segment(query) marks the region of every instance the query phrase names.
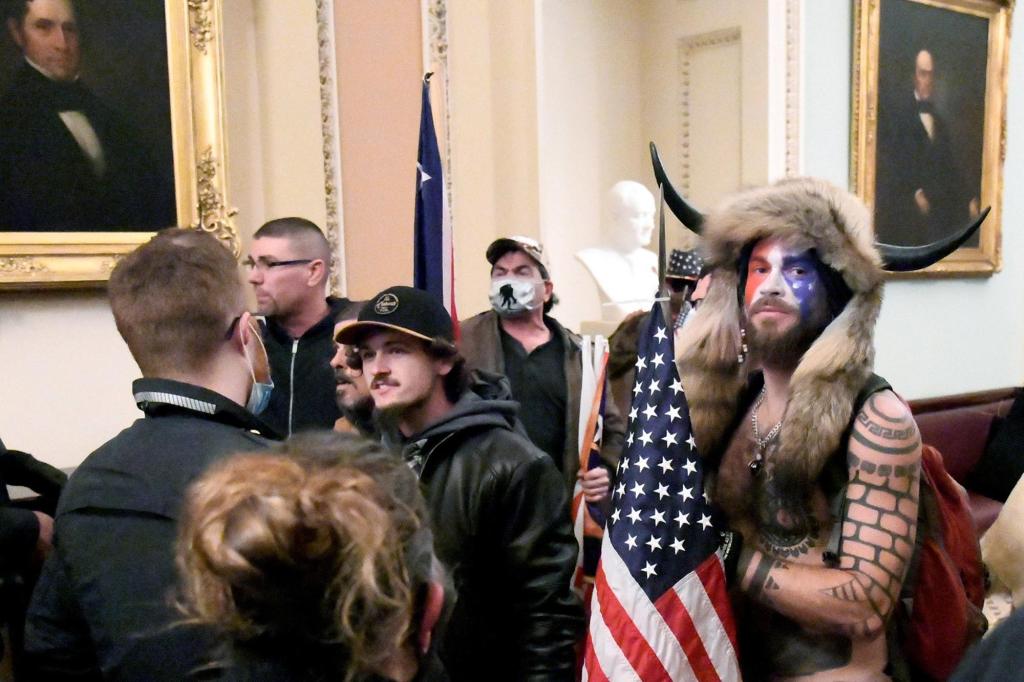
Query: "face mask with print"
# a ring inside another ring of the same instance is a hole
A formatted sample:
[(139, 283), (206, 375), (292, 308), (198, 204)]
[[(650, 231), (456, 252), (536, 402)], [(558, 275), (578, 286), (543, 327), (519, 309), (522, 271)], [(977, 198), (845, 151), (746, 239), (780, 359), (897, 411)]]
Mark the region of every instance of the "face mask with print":
[(543, 285), (543, 282), (534, 281), (515, 278), (498, 278), (491, 281), (489, 297), (493, 310), (503, 316), (511, 316), (534, 310), (542, 305), (543, 299), (539, 291)]
[(243, 348), (253, 382), (246, 405), (246, 409), (252, 414), (257, 415), (261, 413), (267, 408), (274, 386), (272, 379), (269, 375), (269, 363), (266, 351), (261, 338), (257, 331), (253, 330), (255, 337), (259, 342), (262, 349), (267, 360), (266, 364), (268, 375), (268, 382), (260, 382), (256, 379), (254, 367), (252, 362), (249, 358), (247, 350)]

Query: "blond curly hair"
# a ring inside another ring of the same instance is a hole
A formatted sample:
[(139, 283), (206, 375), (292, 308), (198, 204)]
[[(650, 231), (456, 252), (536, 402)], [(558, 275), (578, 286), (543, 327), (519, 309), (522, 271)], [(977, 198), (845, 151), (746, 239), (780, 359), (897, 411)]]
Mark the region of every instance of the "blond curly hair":
[(211, 626), (231, 643), (255, 646), (263, 656), (277, 656), (302, 666), (312, 676), (329, 672), (350, 682), (379, 671), (415, 631), (415, 614), (421, 588), (430, 578), (432, 553), (425, 506), (414, 475), (401, 460), (364, 439), (345, 434), (326, 433), (296, 437), (270, 454), (241, 454), (216, 465), (190, 487), (183, 508), (176, 559), (182, 582), (179, 606), (192, 621)]

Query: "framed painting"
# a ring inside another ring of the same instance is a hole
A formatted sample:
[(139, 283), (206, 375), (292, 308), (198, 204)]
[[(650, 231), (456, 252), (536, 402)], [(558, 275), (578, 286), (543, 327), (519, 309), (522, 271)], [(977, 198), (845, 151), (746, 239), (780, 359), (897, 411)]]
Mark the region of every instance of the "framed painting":
[(0, 0), (4, 24), (0, 50), (0, 288), (83, 287), (102, 285), (118, 259), (164, 227), (179, 226), (210, 230), (237, 254), (239, 241), (225, 197), (225, 133), (223, 123), (220, 0)]
[(978, 233), (944, 260), (924, 270), (900, 277), (987, 275), (999, 270), (1001, 264), (1000, 241), (1008, 51), (1011, 3), (997, 0), (856, 0), (855, 22), (851, 173), (856, 191), (873, 212), (877, 240), (894, 245), (922, 245), (952, 234), (974, 220), (986, 206), (992, 209)]

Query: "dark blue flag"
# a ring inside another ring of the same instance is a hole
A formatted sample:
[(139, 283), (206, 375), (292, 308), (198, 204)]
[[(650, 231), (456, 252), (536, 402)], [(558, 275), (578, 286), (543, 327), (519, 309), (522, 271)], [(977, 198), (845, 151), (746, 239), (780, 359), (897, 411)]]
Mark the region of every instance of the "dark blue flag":
[(446, 191), (429, 93), (429, 80), (432, 73), (424, 76), (422, 87), (422, 106), (419, 139), (416, 186), (414, 234), (414, 287), (428, 291), (441, 300), (457, 325), (454, 301), (454, 283), (452, 259), (452, 242), (446, 200)]

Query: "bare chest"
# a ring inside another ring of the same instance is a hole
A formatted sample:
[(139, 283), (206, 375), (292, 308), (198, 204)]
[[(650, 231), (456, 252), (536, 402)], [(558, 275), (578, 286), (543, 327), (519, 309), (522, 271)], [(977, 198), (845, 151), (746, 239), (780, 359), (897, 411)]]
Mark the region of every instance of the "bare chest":
[(812, 561), (820, 563), (822, 552), (834, 523), (828, 501), (819, 486), (804, 492), (800, 499), (784, 499), (774, 481), (774, 459), (778, 453), (778, 441), (770, 442), (765, 449), (759, 466), (751, 466), (757, 459), (758, 450), (749, 423), (746, 419), (732, 436), (719, 467), (715, 483), (714, 498), (728, 517), (733, 528), (750, 531), (760, 539), (761, 549), (778, 557), (800, 562)]

